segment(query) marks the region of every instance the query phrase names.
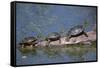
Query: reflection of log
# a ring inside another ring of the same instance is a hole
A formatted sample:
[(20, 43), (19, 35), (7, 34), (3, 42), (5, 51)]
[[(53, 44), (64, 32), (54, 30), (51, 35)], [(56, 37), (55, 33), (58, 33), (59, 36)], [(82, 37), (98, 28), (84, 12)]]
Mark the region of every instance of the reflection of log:
[[(60, 45), (71, 44), (84, 43), (88, 42), (88, 43), (92, 41), (96, 41), (96, 32), (94, 31), (89, 31), (91, 32), (87, 32), (88, 37), (87, 37), (83, 35), (76, 37), (71, 38), (69, 41), (65, 41), (66, 37), (62, 37), (61, 39), (61, 43), (60, 44), (58, 39), (58, 41), (54, 41), (49, 44), (54, 45)], [(40, 45), (41, 46), (46, 46), (47, 42), (48, 41), (41, 41), (43, 42), (39, 42), (36, 46)]]

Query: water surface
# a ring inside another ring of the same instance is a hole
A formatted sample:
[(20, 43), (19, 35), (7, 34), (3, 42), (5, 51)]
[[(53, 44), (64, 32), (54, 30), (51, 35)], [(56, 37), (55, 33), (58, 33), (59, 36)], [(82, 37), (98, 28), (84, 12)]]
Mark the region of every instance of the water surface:
[(17, 56), (17, 65), (26, 65), (30, 64), (28, 65), (33, 64), (40, 64), (55, 63), (62, 63), (67, 62), (65, 63), (70, 62), (75, 62), (90, 61), (96, 61), (96, 48), (94, 47), (88, 46), (82, 47), (70, 46), (72, 47), (64, 46), (62, 47), (36, 47), (31, 50), (30, 49), (28, 50), (29, 49), (17, 50), (18, 55)]

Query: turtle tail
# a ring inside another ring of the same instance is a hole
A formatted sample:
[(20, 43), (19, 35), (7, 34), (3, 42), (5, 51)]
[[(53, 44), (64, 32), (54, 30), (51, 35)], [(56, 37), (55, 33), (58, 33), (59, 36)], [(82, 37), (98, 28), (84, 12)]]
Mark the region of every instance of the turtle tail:
[(86, 37), (88, 37), (87, 33), (85, 32), (83, 32)]

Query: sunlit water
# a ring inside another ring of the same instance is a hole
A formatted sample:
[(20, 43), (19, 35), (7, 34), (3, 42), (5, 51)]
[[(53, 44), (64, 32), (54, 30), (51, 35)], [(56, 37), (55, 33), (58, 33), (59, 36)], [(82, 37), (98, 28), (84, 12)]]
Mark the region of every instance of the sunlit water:
[(30, 50), (22, 50), (24, 51), (17, 50), (17, 65), (26, 65), (37, 64), (41, 64), (56, 63), (64, 63), (67, 62), (65, 63), (70, 62), (74, 62), (89, 61), (95, 61), (96, 59), (96, 48), (94, 47), (89, 47), (91, 46), (87, 47), (89, 46), (83, 47), (69, 47), (63, 46), (65, 47), (35, 47), (34, 49)]

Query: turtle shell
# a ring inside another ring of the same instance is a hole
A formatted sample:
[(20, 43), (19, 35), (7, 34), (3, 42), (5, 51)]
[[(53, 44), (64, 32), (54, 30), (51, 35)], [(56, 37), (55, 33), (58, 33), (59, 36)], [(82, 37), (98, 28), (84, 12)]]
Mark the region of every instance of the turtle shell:
[(35, 42), (37, 39), (34, 37), (26, 37), (28, 38), (24, 38), (24, 41), (23, 39), (21, 43), (31, 44)]
[(82, 25), (78, 25), (73, 27), (69, 30), (68, 35), (74, 35), (72, 36), (77, 35), (83, 32), (84, 30)]
[(60, 34), (56, 32), (52, 32), (54, 33), (49, 34), (47, 38), (51, 40), (56, 40), (60, 38)]

